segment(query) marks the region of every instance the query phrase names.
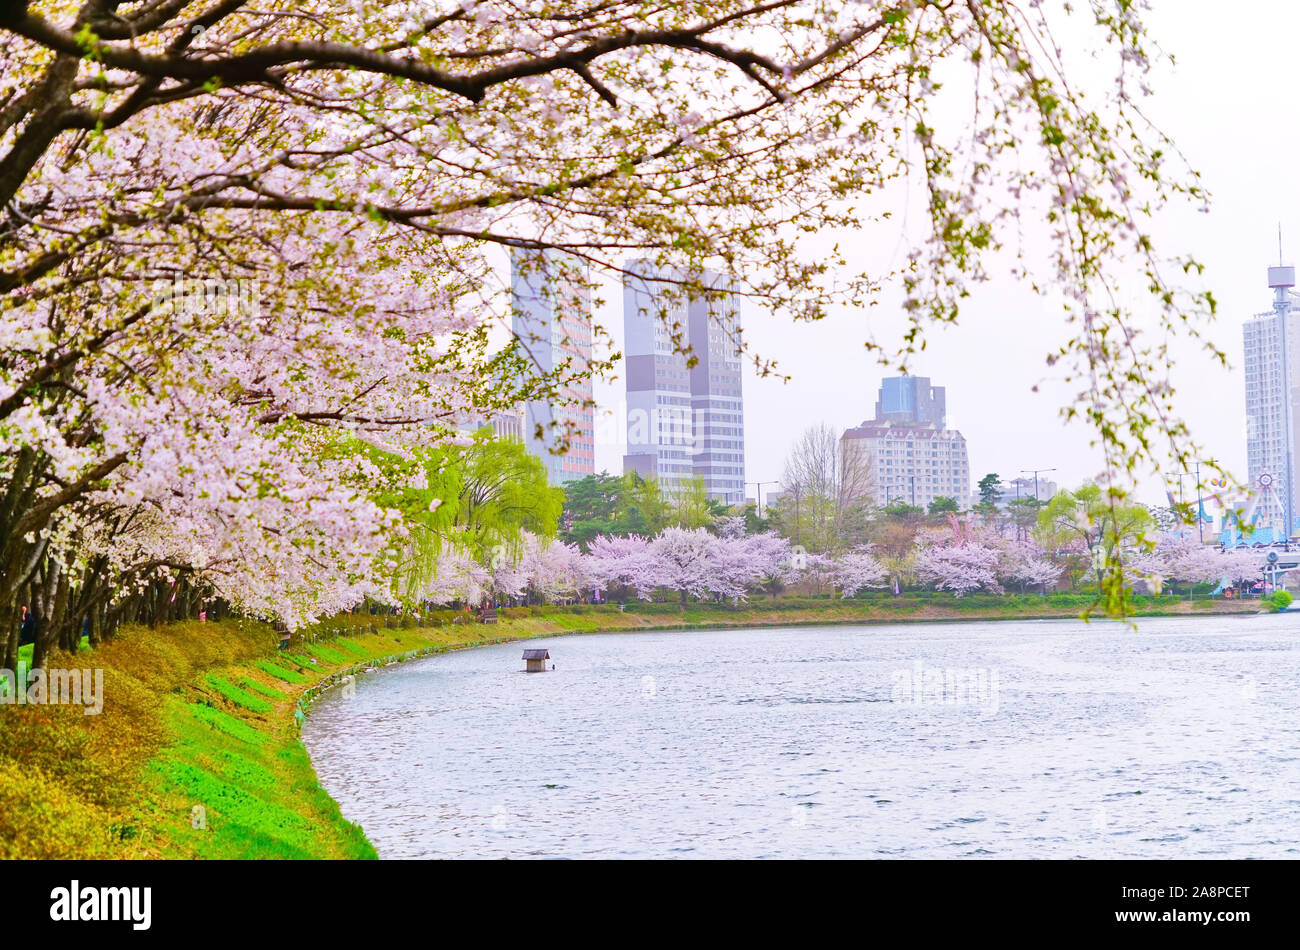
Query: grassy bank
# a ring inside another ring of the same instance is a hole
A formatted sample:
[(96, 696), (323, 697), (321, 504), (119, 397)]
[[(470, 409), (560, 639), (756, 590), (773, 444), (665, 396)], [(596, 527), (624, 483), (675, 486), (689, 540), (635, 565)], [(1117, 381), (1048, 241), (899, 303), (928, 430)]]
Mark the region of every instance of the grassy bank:
[[(268, 626), (247, 621), (187, 622), (160, 628), (129, 628), (97, 650), (58, 656), (52, 666), (104, 669), (103, 714), (88, 717), (79, 706), (0, 706), (0, 858), (228, 858), (281, 857), (362, 858), (375, 856), (359, 827), (347, 822), (320, 785), (298, 735), (302, 715), (315, 693), (345, 676), (380, 662), (505, 640), (586, 632), (1025, 617), (1076, 617), (1082, 606), (1037, 598), (997, 598), (997, 604), (909, 603), (901, 597), (873, 601), (756, 601), (742, 606), (641, 604), (624, 612), (612, 606), (507, 609), (496, 625), (467, 624), (465, 616), (443, 611), (426, 619), (427, 627), (360, 614), (323, 624), (282, 651)], [(1259, 611), (1259, 603), (1159, 599), (1141, 605), (1146, 614)]]
[(345, 671), (395, 655), (480, 643), (492, 633), (489, 627), (467, 625), (419, 630), (396, 629), (296, 643), (290, 650), (277, 650), (278, 638), (262, 623), (227, 621), (216, 623), (186, 622), (155, 629), (129, 628), (97, 650), (58, 656), (52, 666), (104, 669), (103, 714), (86, 716), (81, 706), (0, 706), (0, 858), (221, 858), (276, 857), (365, 858), (375, 854), (359, 828), (343, 820), (334, 801), (320, 788), (299, 736), (299, 703), (314, 688)]

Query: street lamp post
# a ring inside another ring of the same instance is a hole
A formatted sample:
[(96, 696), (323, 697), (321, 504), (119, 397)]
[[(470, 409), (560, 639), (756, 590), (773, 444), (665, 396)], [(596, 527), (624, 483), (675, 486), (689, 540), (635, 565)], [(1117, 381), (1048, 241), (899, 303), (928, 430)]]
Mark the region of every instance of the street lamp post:
[(1021, 470), (1021, 474), (1032, 473), (1034, 477), (1035, 493), (1034, 493), (1036, 508), (1039, 503), (1039, 492), (1038, 477), (1039, 473), (1052, 472), (1056, 471), (1056, 468), (1046, 468), (1048, 469), (1025, 470)]
[(1203, 491), (1200, 476), (1200, 461), (1195, 462), (1195, 472), (1175, 473), (1179, 481), (1179, 497), (1181, 506), (1183, 495), (1183, 478), (1190, 476), (1194, 476), (1196, 480), (1197, 492), (1197, 506), (1196, 519), (1198, 527), (1198, 538), (1200, 543), (1204, 543), (1202, 514), (1203, 510)]
[(884, 507), (887, 508), (897, 500), (901, 502), (902, 498), (905, 494), (906, 482), (906, 476), (893, 476), (888, 479), (883, 479), (879, 482), (879, 486), (883, 488), (885, 492), (885, 503)]
[[(1037, 518), (1040, 505), (1038, 475), (1041, 473), (1057, 471), (1054, 467), (1053, 468), (1029, 470), (1021, 470), (1021, 475), (1025, 474), (1032, 473), (1034, 477), (1035, 518)], [(1017, 532), (1019, 536), (1019, 526)]]
[(891, 489), (906, 489), (910, 480), (910, 489), (911, 507), (915, 507), (915, 476), (899, 476), (893, 481), (885, 482), (884, 487), (886, 491), (886, 507), (889, 507), (892, 501), (890, 493)]
[(747, 482), (746, 485), (753, 484), (756, 486), (756, 493), (757, 513), (760, 520), (763, 516), (763, 509), (761, 493), (761, 489), (763, 485), (775, 485), (781, 483), (778, 481), (762, 481), (758, 482)]

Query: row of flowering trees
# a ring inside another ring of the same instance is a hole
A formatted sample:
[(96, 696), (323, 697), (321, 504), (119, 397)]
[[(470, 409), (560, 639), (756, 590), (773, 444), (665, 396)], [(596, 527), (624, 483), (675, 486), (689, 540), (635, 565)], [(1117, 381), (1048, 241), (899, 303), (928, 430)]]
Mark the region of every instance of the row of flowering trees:
[[(516, 552), (498, 551), (487, 565), (456, 548), (443, 554), (422, 597), (427, 603), (532, 601), (558, 602), (603, 592), (616, 597), (650, 600), (660, 592), (671, 592), (681, 600), (739, 601), (756, 592), (774, 592), (792, 584), (849, 598), (861, 590), (895, 587), (904, 581), (959, 595), (975, 592), (1002, 593), (1009, 589), (1047, 593), (1062, 577), (1065, 567), (1031, 541), (965, 537), (921, 540), (903, 572), (891, 566), (865, 546), (835, 555), (808, 553), (774, 533), (745, 534), (735, 529), (713, 533), (705, 529), (669, 527), (655, 537), (601, 535), (591, 541), (585, 554), (576, 546), (527, 534)], [(1168, 582), (1187, 584), (1254, 582), (1263, 572), (1263, 557), (1255, 550), (1225, 551), (1170, 534), (1147, 550), (1128, 555), (1130, 582), (1155, 592)]]
[(659, 591), (673, 592), (682, 600), (742, 600), (754, 591), (774, 590), (803, 579), (848, 597), (867, 587), (883, 587), (888, 582), (885, 570), (865, 548), (834, 557), (807, 554), (774, 533), (746, 534), (735, 532), (716, 534), (702, 528), (669, 527), (655, 537), (602, 535), (592, 540), (585, 554), (575, 546), (525, 533), (517, 552), (498, 551), (486, 565), (458, 548), (443, 553), (421, 599), (432, 603), (533, 600), (554, 602), (601, 592), (649, 600)]
[[(1082, 552), (1066, 549), (1047, 554), (1034, 541), (1008, 541), (998, 538), (956, 538), (946, 542), (921, 542), (910, 566), (917, 581), (959, 594), (976, 591), (1002, 592), (1009, 587), (1047, 592), (1066, 573), (1068, 563), (1088, 556)], [(1263, 575), (1264, 559), (1258, 550), (1247, 549), (1226, 551), (1177, 534), (1163, 535), (1151, 545), (1124, 553), (1126, 583), (1155, 593), (1170, 582), (1182, 585), (1253, 583)]]

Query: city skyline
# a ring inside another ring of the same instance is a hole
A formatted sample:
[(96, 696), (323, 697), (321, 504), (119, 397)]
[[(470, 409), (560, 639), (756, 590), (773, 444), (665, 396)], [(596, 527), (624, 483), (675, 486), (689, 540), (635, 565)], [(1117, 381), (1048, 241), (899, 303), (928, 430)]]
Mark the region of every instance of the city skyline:
[[(960, 401), (944, 408), (956, 427), (971, 421), (984, 433), (970, 444), (970, 469), (974, 480), (989, 472), (1003, 475), (1043, 464), (1056, 469), (1060, 486), (1070, 489), (1094, 478), (1102, 468), (1101, 458), (1092, 454), (1080, 441), (1091, 436), (1082, 425), (1064, 426), (1058, 416), (1066, 389), (1059, 383), (1042, 377), (1032, 384), (1011, 372), (988, 375), (970, 385)], [(748, 481), (779, 479), (786, 455), (805, 427), (824, 421), (843, 431), (862, 421), (845, 397), (896, 375), (850, 348), (816, 344), (782, 351), (787, 362), (823, 364), (832, 352), (842, 368), (838, 373), (812, 366), (795, 370), (790, 384), (757, 375), (749, 362), (742, 366), (749, 425), (757, 431), (746, 439)], [(1243, 273), (1232, 275), (1231, 285), (1253, 287), (1253, 302), (1247, 311), (1224, 312), (1215, 325), (1214, 342), (1228, 353), (1230, 367), (1225, 369), (1199, 353), (1190, 363), (1197, 364), (1182, 387), (1186, 402), (1205, 402), (1208, 408), (1187, 420), (1207, 450), (1200, 455), (1203, 462), (1215, 458), (1245, 483), (1251, 477), (1247, 451), (1250, 422), (1245, 406), (1246, 374), (1242, 338), (1245, 326), (1259, 314), (1267, 289), (1265, 278), (1269, 261), (1276, 258), (1276, 226), (1260, 237), (1261, 257)], [(978, 329), (952, 327), (940, 333), (954, 338), (953, 346), (930, 345), (926, 350), (925, 366), (963, 366), (963, 337), (978, 335)], [(1139, 479), (1137, 498), (1147, 504), (1165, 505), (1170, 484), (1185, 474), (1168, 470)], [(597, 412), (615, 412), (623, 403), (624, 368), (620, 366), (617, 381), (596, 381)], [(596, 445), (596, 471), (620, 472), (625, 443), (604, 439)], [(799, 328), (799, 332), (834, 339), (838, 317), (818, 325)], [(764, 326), (750, 323), (747, 335), (752, 339), (763, 335)], [(921, 373), (919, 361), (912, 366), (913, 378), (934, 378), (935, 372)], [(807, 415), (792, 416), (787, 408), (799, 405), (809, 408)], [(623, 428), (597, 423), (597, 430), (607, 435)], [(761, 420), (774, 415), (785, 417), (780, 428)], [(856, 381), (851, 392), (841, 382), (845, 379), (869, 380), (868, 386)], [(766, 410), (774, 405), (786, 408), (777, 414)], [(1006, 413), (1006, 405), (1014, 405), (1018, 412)], [(1229, 296), (1249, 297), (1245, 290)], [(611, 345), (623, 346), (617, 335)]]
[[(1224, 137), (1241, 138), (1268, 119), (1264, 103), (1225, 106), (1231, 97), (1214, 78), (1215, 45), (1193, 28), (1196, 10), (1208, 14), (1208, 4), (1192, 0), (1186, 20), (1155, 9), (1151, 15), (1181, 53), (1178, 65), (1161, 64), (1158, 78), (1167, 93), (1153, 104), (1153, 115), (1185, 149), (1215, 199), (1204, 209), (1172, 207), (1156, 223), (1168, 248), (1194, 248), (1219, 301), (1218, 318), (1203, 329), (1206, 337), (1229, 356), (1227, 368), (1193, 341), (1175, 341), (1170, 352), (1177, 407), (1203, 450), (1196, 454), (1203, 467), (1216, 460), (1244, 484), (1251, 479), (1242, 338), (1244, 324), (1267, 307), (1265, 268), (1279, 261), (1279, 223), (1284, 263), (1294, 262), (1300, 234), (1300, 189), (1289, 185), (1286, 166), (1275, 151), (1225, 152), (1214, 147)], [(972, 478), (1044, 466), (1055, 468), (1058, 484), (1069, 489), (1099, 476), (1106, 464), (1086, 423), (1063, 421), (1061, 411), (1075, 392), (1044, 361), (1059, 344), (1058, 300), (1038, 294), (1021, 281), (995, 273), (964, 302), (961, 322), (929, 328), (927, 345), (908, 359), (908, 373), (945, 379), (963, 390), (963, 399), (947, 408), (951, 420), (969, 439)], [(757, 374), (751, 361), (742, 363), (747, 482), (779, 480), (787, 453), (804, 428), (824, 421), (841, 431), (860, 423), (865, 412), (851, 407), (854, 395), (869, 392), (898, 369), (881, 364), (861, 343), (870, 339), (885, 347), (909, 326), (899, 293), (888, 289), (868, 316), (839, 309), (817, 323), (797, 325), (779, 318), (745, 318), (746, 340), (756, 354), (774, 359), (791, 382)], [(595, 380), (593, 471), (621, 472), (626, 453), (627, 366), (620, 361), (612, 378)], [(624, 349), (622, 285), (614, 276), (594, 273), (595, 319), (608, 329), (607, 353)], [(863, 253), (891, 267), (907, 247), (901, 232), (884, 230), (851, 235)], [(1169, 488), (1189, 476), (1166, 463), (1159, 472), (1138, 472), (1135, 497), (1146, 504), (1166, 504)], [(1286, 78), (1280, 64), (1267, 60), (1253, 63), (1253, 78), (1277, 84)], [(1300, 146), (1300, 132), (1284, 125), (1279, 130), (1280, 141)], [(1300, 11), (1287, 11), (1280, 20), (1300, 28)], [(811, 235), (807, 240), (827, 243), (844, 235)], [(1154, 317), (1143, 332), (1157, 330)]]
[[(1178, 408), (1201, 446), (1200, 460), (1217, 459), (1242, 482), (1248, 478), (1242, 323), (1270, 305), (1265, 266), (1278, 263), (1278, 224), (1282, 225), (1286, 263), (1300, 263), (1300, 189), (1287, 158), (1300, 148), (1300, 125), (1277, 122), (1271, 97), (1240, 97), (1221, 77), (1222, 44), (1201, 27), (1216, 14), (1207, 0), (1188, 0), (1175, 10), (1157, 7), (1148, 14), (1151, 26), (1179, 56), (1176, 64), (1159, 63), (1152, 81), (1161, 95), (1150, 101), (1151, 118), (1169, 133), (1199, 172), (1212, 199), (1207, 208), (1171, 206), (1158, 220), (1157, 235), (1167, 250), (1192, 250), (1219, 302), (1218, 317), (1204, 332), (1230, 358), (1227, 369), (1193, 341), (1175, 341), (1170, 352)], [(949, 419), (969, 439), (972, 476), (1054, 466), (1058, 483), (1071, 488), (1102, 473), (1105, 457), (1088, 443), (1095, 437), (1085, 422), (1064, 423), (1059, 411), (1076, 393), (1045, 360), (1068, 331), (1059, 321), (1060, 297), (1052, 290), (1040, 296), (1025, 281), (992, 271), (989, 279), (964, 300), (958, 325), (931, 327), (926, 348), (913, 356), (908, 369), (914, 375), (941, 378), (964, 393), (960, 405), (948, 406)], [(861, 345), (869, 338), (887, 346), (909, 327), (900, 292), (888, 291), (867, 314), (839, 310), (811, 325), (745, 315), (746, 338), (756, 352), (775, 358), (792, 383), (757, 376), (751, 363), (745, 363), (747, 480), (779, 480), (787, 453), (804, 428), (823, 421), (841, 430), (860, 423), (867, 410), (845, 405), (851, 395), (874, 391), (882, 378), (897, 374)], [(884, 270), (903, 261), (909, 246), (900, 226), (857, 234), (824, 236), (823, 242), (852, 241), (854, 260), (873, 260)], [(1278, 57), (1251, 57), (1246, 81), (1263, 89), (1285, 88), (1291, 76)], [(598, 427), (606, 436), (597, 447), (597, 470), (619, 471), (623, 453), (621, 420)], [(1182, 474), (1167, 465), (1161, 473), (1141, 472), (1135, 497), (1148, 504), (1166, 504), (1168, 482)], [(597, 317), (613, 330), (613, 347), (621, 347), (621, 298), (612, 279)], [(623, 368), (617, 380), (597, 382), (599, 404), (616, 412), (623, 398)], [(1300, 9), (1269, 9), (1270, 20), (1284, 33), (1300, 31)], [(1273, 146), (1267, 149), (1222, 148), (1222, 141), (1249, 142), (1263, 127), (1271, 130)], [(1264, 16), (1263, 3), (1244, 4), (1245, 16)], [(1153, 313), (1144, 332), (1159, 332)], [(919, 197), (911, 211), (924, 216)]]

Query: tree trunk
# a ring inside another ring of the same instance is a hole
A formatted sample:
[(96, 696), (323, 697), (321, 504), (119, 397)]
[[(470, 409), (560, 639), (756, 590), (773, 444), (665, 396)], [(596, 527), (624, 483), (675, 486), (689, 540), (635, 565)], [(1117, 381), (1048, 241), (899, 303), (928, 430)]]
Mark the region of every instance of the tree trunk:
[(60, 565), (52, 559), (46, 559), (43, 574), (32, 586), (33, 590), (31, 605), (35, 622), (35, 642), (33, 646), (32, 669), (43, 669), (50, 654), (57, 645), (61, 627), (59, 610), (65, 590), (65, 578)]
[(51, 644), (69, 652), (75, 652), (79, 644), (79, 633), (78, 618), (69, 609), (71, 588), (67, 571), (59, 569), (57, 585), (50, 609), (48, 621), (51, 628)]
[(33, 645), (33, 655), (31, 669), (43, 669), (52, 644), (48, 631), (49, 625), (44, 618), (42, 609), (38, 606), (38, 600), (34, 596), (32, 607), (35, 614), (35, 641)]
[(12, 671), (16, 670), (18, 642), (20, 634), (18, 613), (11, 602), (4, 600), (0, 602), (0, 630), (4, 630), (4, 656), (3, 668)]

